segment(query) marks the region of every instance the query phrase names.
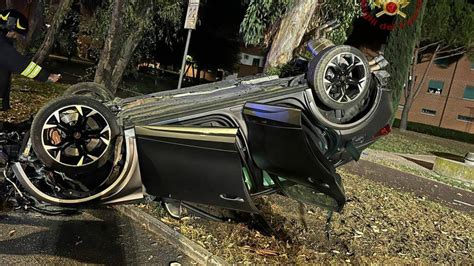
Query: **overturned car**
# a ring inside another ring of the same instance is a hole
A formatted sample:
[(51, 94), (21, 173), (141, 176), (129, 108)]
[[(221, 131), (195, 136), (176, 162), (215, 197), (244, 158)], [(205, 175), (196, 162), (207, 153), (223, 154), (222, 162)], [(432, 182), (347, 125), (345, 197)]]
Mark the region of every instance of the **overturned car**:
[(341, 211), (346, 201), (342, 179), (336, 168), (360, 157), (361, 152), (380, 137), (390, 132), (389, 122), (393, 114), (391, 93), (386, 87), (389, 74), (383, 70), (383, 57), (377, 57), (369, 62), (359, 50), (349, 46), (332, 46), (321, 50), (309, 64), (306, 75), (284, 78), (268, 76), (230, 80), (126, 99), (113, 98), (96, 84), (86, 83), (75, 85), (68, 90), (69, 95), (54, 100), (40, 110), (35, 116), (30, 129), (20, 134), (4, 133), (5, 142), (19, 149), (10, 148), (10, 162), (6, 174), (8, 178), (36, 201), (62, 206), (81, 207), (96, 204), (111, 204), (143, 199), (145, 195), (150, 195), (162, 201), (171, 215), (178, 218), (183, 207), (205, 215), (212, 216), (207, 207), (259, 214), (253, 199), (266, 194), (279, 193), (308, 204), (316, 204), (332, 211)]

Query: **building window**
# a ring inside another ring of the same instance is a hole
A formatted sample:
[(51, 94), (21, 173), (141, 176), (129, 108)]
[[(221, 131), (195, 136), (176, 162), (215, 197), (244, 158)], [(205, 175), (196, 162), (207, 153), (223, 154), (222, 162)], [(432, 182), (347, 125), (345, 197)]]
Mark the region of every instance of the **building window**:
[(428, 92), (434, 94), (441, 94), (444, 86), (444, 82), (443, 81), (431, 80), (430, 81), (428, 87)]
[(458, 120), (465, 122), (472, 123), (474, 122), (474, 117), (467, 116), (463, 115), (458, 115)]
[(428, 115), (435, 116), (437, 112), (434, 110), (427, 109), (423, 108), (421, 111), (422, 113)]
[(248, 60), (249, 59), (249, 55), (245, 54), (244, 55), (244, 59)]
[(254, 66), (255, 66), (259, 67), (260, 65), (260, 59), (258, 58), (254, 58), (252, 64)]
[(474, 86), (466, 86), (465, 90), (464, 91), (464, 97), (462, 98), (470, 100), (474, 100)]
[(438, 59), (436, 60), (435, 61), (434, 63), (439, 66), (443, 68), (445, 68), (449, 67), (450, 62), (449, 59), (450, 58), (446, 58), (442, 59)]

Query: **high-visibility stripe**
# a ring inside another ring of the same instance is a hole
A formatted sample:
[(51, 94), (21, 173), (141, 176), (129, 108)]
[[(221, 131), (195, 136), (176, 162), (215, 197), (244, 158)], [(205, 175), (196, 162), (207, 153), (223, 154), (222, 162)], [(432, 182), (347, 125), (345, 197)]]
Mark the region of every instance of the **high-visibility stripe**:
[(21, 20), (17, 19), (17, 22), (16, 26), (17, 28), (22, 30), (26, 30), (26, 28), (22, 27), (20, 23), (20, 21)]
[(37, 65), (36, 63), (32, 62), (30, 62), (30, 63), (21, 74), (23, 76), (28, 77), (28, 76), (33, 70)]
[(39, 74), (42, 69), (43, 68), (38, 65), (36, 65), (34, 69), (31, 73), (31, 74), (27, 76), (32, 79), (33, 79)]
[(7, 14), (4, 16), (0, 14), (0, 18), (5, 21), (7, 21), (10, 14), (9, 12), (8, 14)]

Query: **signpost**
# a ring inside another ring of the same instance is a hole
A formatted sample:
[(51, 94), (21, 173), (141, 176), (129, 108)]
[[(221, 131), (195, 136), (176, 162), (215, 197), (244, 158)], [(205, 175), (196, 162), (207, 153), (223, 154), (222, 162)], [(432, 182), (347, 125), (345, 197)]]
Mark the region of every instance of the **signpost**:
[(185, 74), (186, 64), (186, 60), (188, 52), (192, 32), (196, 27), (196, 22), (197, 24), (199, 6), (200, 0), (189, 0), (186, 18), (184, 29), (188, 29), (187, 41), (186, 42), (184, 54), (183, 58), (182, 67), (180, 72), (180, 76), (178, 84), (178, 88), (179, 90), (182, 86), (182, 82)]

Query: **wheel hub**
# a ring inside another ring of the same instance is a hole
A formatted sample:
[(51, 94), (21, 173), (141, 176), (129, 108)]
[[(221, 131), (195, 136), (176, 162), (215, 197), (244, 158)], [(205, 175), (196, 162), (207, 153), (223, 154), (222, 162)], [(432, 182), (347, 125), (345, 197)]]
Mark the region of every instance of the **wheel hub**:
[(350, 53), (344, 53), (335, 56), (328, 65), (325, 70), (325, 77), (324, 82), (326, 94), (335, 102), (340, 103), (349, 103), (354, 101), (363, 93), (367, 80), (366, 74), (368, 71), (361, 58), (354, 54)]
[(46, 121), (43, 127), (42, 142), (44, 148), (52, 159), (59, 163), (69, 166), (80, 167), (91, 164), (101, 158), (105, 153), (110, 143), (111, 137), (111, 132), (110, 127), (106, 119), (96, 110), (88, 106), (82, 105), (65, 106), (53, 113)]
[(73, 135), (76, 140), (82, 139), (81, 138), (82, 136), (81, 132), (75, 132)]

